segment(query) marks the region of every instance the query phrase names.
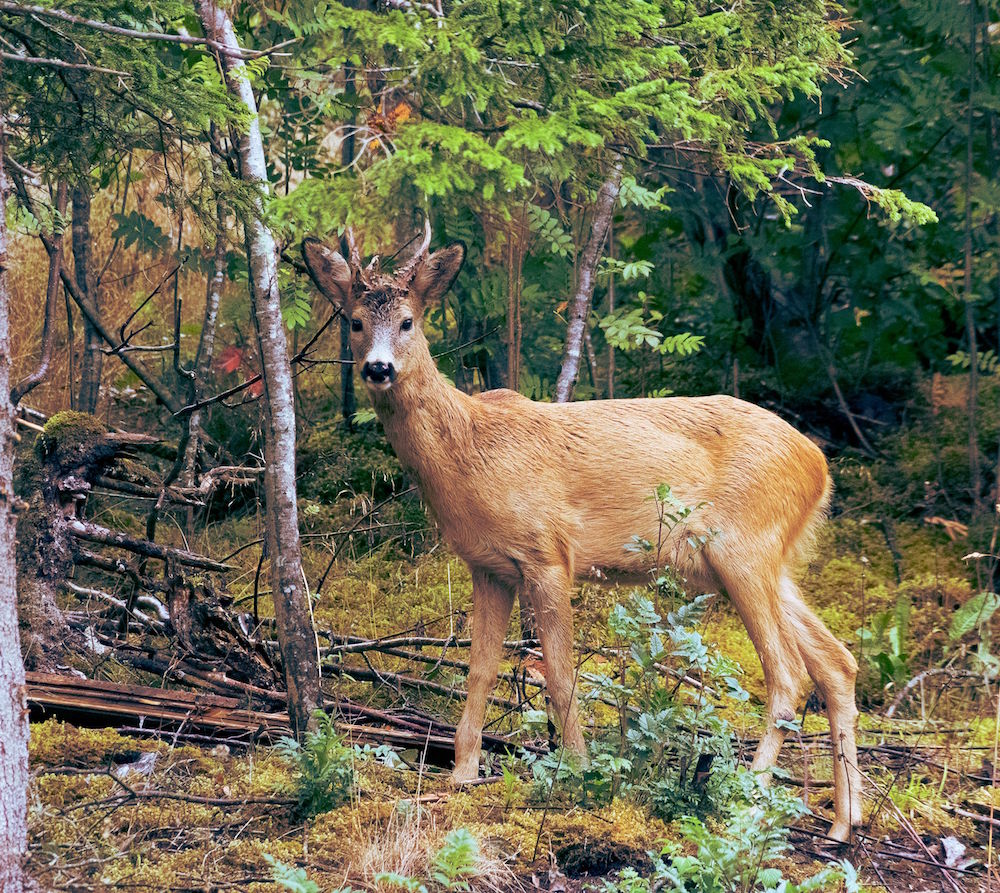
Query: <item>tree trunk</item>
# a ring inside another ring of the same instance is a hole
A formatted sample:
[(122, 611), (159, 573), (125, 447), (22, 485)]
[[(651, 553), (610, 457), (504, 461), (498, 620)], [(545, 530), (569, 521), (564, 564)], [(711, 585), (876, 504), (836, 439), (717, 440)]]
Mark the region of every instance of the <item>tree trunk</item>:
[[(74, 261), (74, 272), (77, 288), (97, 314), (100, 310), (99, 300), (92, 273), (90, 256), (91, 238), (90, 226), (91, 212), (91, 198), (89, 188), (84, 182), (74, 186), (72, 197), (72, 250)], [(79, 411), (93, 414), (97, 407), (103, 362), (102, 339), (98, 330), (89, 320), (85, 319), (84, 330), (84, 344), (80, 365), (80, 385), (77, 406)]]
[[(608, 399), (615, 399), (615, 384), (616, 364), (615, 349), (613, 345), (608, 343), (607, 377), (608, 381), (607, 393)], [(611, 275), (608, 286), (608, 313), (613, 315), (615, 308), (615, 278)], [(609, 227), (609, 257), (614, 260), (615, 254), (614, 230), (612, 223)]]
[[(213, 359), (220, 301), (227, 268), (226, 245), (225, 211), (220, 201), (217, 205), (216, 238), (213, 262), (213, 272), (207, 283), (204, 316), (190, 386), (190, 404), (195, 405), (203, 399), (206, 381), (210, 373)], [(197, 461), (202, 439), (201, 434), (202, 409), (196, 409), (189, 415), (187, 438), (181, 478), (183, 484), (189, 487), (194, 486), (197, 472)], [(189, 509), (189, 522), (194, 510)]]
[(977, 405), (978, 401), (978, 351), (975, 318), (975, 297), (973, 289), (973, 270), (972, 179), (974, 164), (974, 112), (976, 69), (976, 12), (977, 0), (970, 2), (969, 91), (967, 110), (966, 159), (964, 182), (965, 215), (964, 226), (964, 314), (969, 356), (969, 379), (967, 404), (969, 465), (973, 515), (980, 514), (982, 482), (978, 437)]
[(262, 191), (254, 197), (254, 213), (244, 218), (250, 273), (252, 311), (259, 346), (264, 388), (265, 442), (265, 486), (268, 553), (271, 557), (271, 580), (278, 635), (288, 695), (289, 711), (293, 729), (300, 735), (309, 725), (313, 711), (321, 705), (318, 653), (302, 566), (296, 504), (294, 391), (286, 334), (281, 314), (277, 264), (277, 251), (273, 236), (263, 220), (263, 194), (267, 188), (267, 170), (255, 98), (238, 58), (239, 47), (230, 16), (211, 0), (198, 0), (197, 7), (206, 35), (234, 52), (219, 59), (229, 90), (245, 105), (252, 119), (245, 133), (240, 135), (238, 146), (240, 178)]
[(22, 893), (22, 865), (26, 849), (26, 803), (28, 783), (28, 717), (25, 699), (25, 681), (18, 631), (15, 554), (15, 528), (13, 482), (15, 439), (13, 408), (10, 402), (10, 381), (11, 349), (9, 323), (9, 296), (6, 272), (7, 265), (6, 198), (4, 111), (0, 107), (0, 892), (5, 893)]
[(342, 362), (340, 366), (342, 397), (342, 415), (349, 429), (353, 428), (353, 418), (357, 407), (354, 384), (354, 368), (350, 343), (350, 324), (346, 316), (342, 315), (340, 321), (340, 358)]
[[(348, 430), (354, 430), (354, 417), (357, 407), (355, 390), (353, 356), (350, 344), (350, 323), (346, 315), (341, 312), (340, 325), (340, 367), (342, 402), (341, 413)], [(357, 73), (354, 67), (349, 64), (344, 67), (344, 101), (353, 108), (357, 93), (356, 79)], [(356, 145), (354, 128), (350, 128), (341, 145), (341, 164), (345, 169), (353, 165)], [(346, 235), (342, 239), (341, 251), (344, 257), (351, 257)], [(368, 8), (368, 3), (348, 3), (353, 8)], [(352, 111), (349, 123), (353, 125), (357, 115)], [(344, 34), (347, 40), (348, 29)]]
[(607, 237), (620, 189), (622, 174), (622, 162), (620, 158), (615, 161), (612, 174), (599, 190), (597, 198), (593, 226), (580, 261), (576, 292), (572, 301), (563, 362), (557, 382), (555, 396), (556, 402), (563, 403), (571, 399), (573, 388), (579, 376), (581, 356), (584, 345), (584, 336), (594, 291), (596, 271)]

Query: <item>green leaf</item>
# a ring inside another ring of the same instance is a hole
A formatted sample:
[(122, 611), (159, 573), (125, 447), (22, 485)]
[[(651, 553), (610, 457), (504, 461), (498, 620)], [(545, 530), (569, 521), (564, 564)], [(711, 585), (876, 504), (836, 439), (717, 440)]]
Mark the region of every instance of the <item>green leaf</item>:
[(990, 620), (1000, 604), (1000, 597), (996, 593), (984, 591), (970, 598), (953, 616), (948, 636), (950, 642), (955, 642), (977, 627), (981, 627)]

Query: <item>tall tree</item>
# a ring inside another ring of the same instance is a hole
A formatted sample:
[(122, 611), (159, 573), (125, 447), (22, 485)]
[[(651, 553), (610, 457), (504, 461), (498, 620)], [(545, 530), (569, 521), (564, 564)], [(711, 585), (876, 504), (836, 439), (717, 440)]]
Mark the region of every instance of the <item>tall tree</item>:
[[(10, 297), (7, 284), (8, 242), (6, 223), (6, 200), (8, 184), (5, 172), (5, 109), (0, 102), (0, 892), (5, 893), (22, 893), (22, 863), (26, 849), (26, 804), (28, 780), (28, 722), (25, 698), (25, 678), (20, 648), (17, 610), (13, 473), (15, 438), (13, 409), (10, 398), (11, 347), (9, 321)], [(0, 80), (4, 74), (0, 62)]]
[(250, 117), (238, 140), (240, 177), (255, 190), (250, 211), (244, 211), (243, 221), (249, 258), (252, 311), (260, 354), (264, 389), (265, 443), (265, 482), (267, 541), (276, 621), (293, 727), (301, 734), (310, 722), (313, 711), (321, 705), (318, 652), (301, 560), (296, 493), (296, 454), (293, 380), (278, 286), (278, 255), (275, 240), (264, 218), (264, 203), (268, 190), (268, 175), (255, 97), (245, 69), (238, 64), (240, 49), (230, 15), (211, 0), (198, 0), (197, 7), (207, 37), (231, 51), (218, 57), (229, 90), (243, 103)]

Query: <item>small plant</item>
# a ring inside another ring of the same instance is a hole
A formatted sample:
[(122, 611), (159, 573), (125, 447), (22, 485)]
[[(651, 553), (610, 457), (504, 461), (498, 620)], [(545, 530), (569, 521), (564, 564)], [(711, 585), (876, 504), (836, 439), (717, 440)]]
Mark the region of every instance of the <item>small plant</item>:
[[(619, 712), (617, 725), (590, 739), (589, 765), (584, 768), (572, 753), (527, 755), (539, 793), (547, 797), (555, 790), (585, 803), (604, 804), (619, 795), (649, 806), (656, 814), (668, 820), (680, 813), (705, 811), (726, 798), (727, 781), (736, 767), (728, 724), (718, 715), (714, 704), (720, 697), (744, 702), (750, 697), (740, 684), (741, 667), (716, 652), (710, 652), (697, 628), (714, 596), (704, 594), (686, 603), (682, 577), (662, 560), (669, 534), (676, 536), (702, 504), (688, 506), (664, 483), (652, 495), (659, 520), (657, 542), (634, 536), (624, 549), (648, 555), (652, 568), (648, 587), (654, 597), (637, 591), (626, 604), (614, 606), (607, 621), (619, 662), (609, 664), (609, 672), (581, 674), (584, 700), (612, 705)], [(692, 555), (704, 547), (715, 532), (686, 534), (683, 539)], [(700, 679), (701, 686), (695, 702), (678, 695), (679, 680)], [(663, 620), (657, 603), (675, 606)]]
[(307, 732), (303, 744), (291, 738), (282, 738), (276, 748), (295, 768), (295, 778), (289, 790), (298, 800), (297, 813), (304, 818), (309, 818), (338, 807), (349, 799), (353, 788), (355, 751), (343, 742), (330, 717), (321, 710), (314, 714), (316, 721), (316, 730)]
[(869, 626), (858, 631), (864, 657), (873, 670), (879, 674), (880, 683), (883, 687), (892, 684), (899, 685), (905, 683), (911, 675), (908, 656), (906, 650), (906, 641), (909, 629), (911, 603), (909, 595), (904, 593), (900, 595), (893, 610), (881, 612), (874, 616)]
[(626, 868), (621, 871), (616, 879), (612, 880), (607, 879), (603, 880), (603, 893), (650, 893), (651, 889), (650, 880), (642, 876), (633, 868)]
[[(272, 878), (279, 887), (292, 893), (320, 893), (320, 888), (315, 881), (311, 880), (304, 868), (289, 865), (278, 860), (269, 854), (264, 854), (264, 858), (271, 867)], [(335, 893), (357, 893), (350, 887), (344, 887), (332, 892)]]
[(466, 891), (470, 889), (468, 879), (475, 874), (479, 857), (479, 845), (475, 837), (465, 827), (451, 831), (446, 837), (444, 843), (434, 856), (431, 863), (431, 878), (448, 890), (461, 890)]
[(977, 631), (975, 650), (970, 650), (977, 672), (982, 672), (989, 676), (996, 676), (1000, 670), (1000, 662), (994, 653), (990, 630), (990, 621), (1000, 605), (1000, 596), (993, 592), (983, 591), (973, 596), (958, 609), (953, 616), (948, 635), (949, 645), (955, 645), (969, 633)]

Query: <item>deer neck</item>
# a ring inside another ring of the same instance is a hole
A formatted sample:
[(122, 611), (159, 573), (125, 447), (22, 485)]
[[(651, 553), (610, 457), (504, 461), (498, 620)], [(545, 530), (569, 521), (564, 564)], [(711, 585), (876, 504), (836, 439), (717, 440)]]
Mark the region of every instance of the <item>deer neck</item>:
[(428, 349), (425, 357), (388, 391), (373, 393), (373, 407), (384, 428), (388, 439), (402, 464), (417, 474), (426, 497), (431, 494), (426, 491), (439, 489), (439, 479), (448, 474), (448, 470), (456, 466), (466, 452), (470, 422), (470, 402), (468, 397), (449, 383), (437, 369)]

